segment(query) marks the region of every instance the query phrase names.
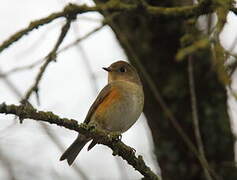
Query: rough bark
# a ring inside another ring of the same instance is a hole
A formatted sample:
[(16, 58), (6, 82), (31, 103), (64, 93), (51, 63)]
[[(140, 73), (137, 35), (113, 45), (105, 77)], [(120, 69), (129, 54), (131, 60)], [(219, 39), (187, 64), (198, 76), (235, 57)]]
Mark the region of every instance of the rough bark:
[[(142, 10), (120, 14), (110, 24), (126, 54), (131, 63), (138, 67), (136, 61), (140, 61), (155, 83), (164, 99), (189, 138), (196, 144), (192, 122), (191, 106), (188, 80), (187, 59), (181, 62), (175, 61), (175, 56), (178, 50), (181, 46), (180, 39), (186, 34), (185, 25), (185, 20), (179, 19), (163, 19), (148, 15), (143, 12)], [(201, 133), (204, 145), (204, 150), (208, 161), (213, 169), (224, 179), (237, 179), (237, 174), (236, 169), (225, 166), (226, 162), (234, 162), (234, 138), (230, 126), (230, 119), (227, 112), (227, 91), (223, 84), (219, 81), (218, 76), (211, 62), (211, 50), (207, 49), (194, 56), (194, 76), (196, 84), (196, 94)], [(164, 180), (172, 180), (176, 179), (195, 180), (205, 179), (203, 169), (194, 154), (189, 150), (181, 137), (179, 136), (156, 100), (142, 73), (141, 75), (144, 81), (145, 99), (145, 107), (144, 111), (150, 127), (155, 145), (155, 152), (157, 160), (161, 168), (162, 174)], [(174, 6), (174, 1), (154, 1), (150, 0), (148, 4), (163, 6)], [(110, 15), (109, 11), (108, 13), (104, 13), (105, 17)]]

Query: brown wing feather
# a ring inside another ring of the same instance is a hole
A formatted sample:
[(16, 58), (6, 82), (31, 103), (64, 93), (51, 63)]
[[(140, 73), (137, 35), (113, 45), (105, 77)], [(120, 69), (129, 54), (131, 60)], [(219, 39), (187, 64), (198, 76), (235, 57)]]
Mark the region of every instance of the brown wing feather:
[(101, 91), (94, 102), (90, 108), (86, 117), (84, 123), (89, 123), (91, 118), (91, 117), (97, 108), (104, 99), (110, 94), (111, 90), (111, 85), (109, 84), (105, 86)]

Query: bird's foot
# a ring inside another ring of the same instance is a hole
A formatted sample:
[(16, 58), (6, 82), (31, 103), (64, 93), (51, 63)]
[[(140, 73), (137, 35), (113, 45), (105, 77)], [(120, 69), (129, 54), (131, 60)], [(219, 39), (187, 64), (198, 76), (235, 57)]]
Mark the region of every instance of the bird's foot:
[(121, 140), (122, 138), (122, 137), (121, 133), (117, 132), (112, 132), (114, 133), (109, 133), (108, 136), (112, 141), (116, 141), (116, 142)]

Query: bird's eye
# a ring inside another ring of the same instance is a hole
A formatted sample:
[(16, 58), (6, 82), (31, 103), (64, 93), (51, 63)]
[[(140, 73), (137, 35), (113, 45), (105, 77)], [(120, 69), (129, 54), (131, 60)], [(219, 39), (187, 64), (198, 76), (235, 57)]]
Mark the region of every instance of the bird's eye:
[(126, 72), (126, 69), (123, 67), (122, 67), (118, 70), (121, 72)]

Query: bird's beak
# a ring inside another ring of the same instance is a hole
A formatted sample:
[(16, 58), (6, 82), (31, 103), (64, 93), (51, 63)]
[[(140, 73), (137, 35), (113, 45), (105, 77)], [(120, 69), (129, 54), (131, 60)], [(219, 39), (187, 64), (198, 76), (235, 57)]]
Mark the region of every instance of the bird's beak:
[(105, 67), (101, 68), (108, 72), (111, 72), (112, 71), (110, 67)]

